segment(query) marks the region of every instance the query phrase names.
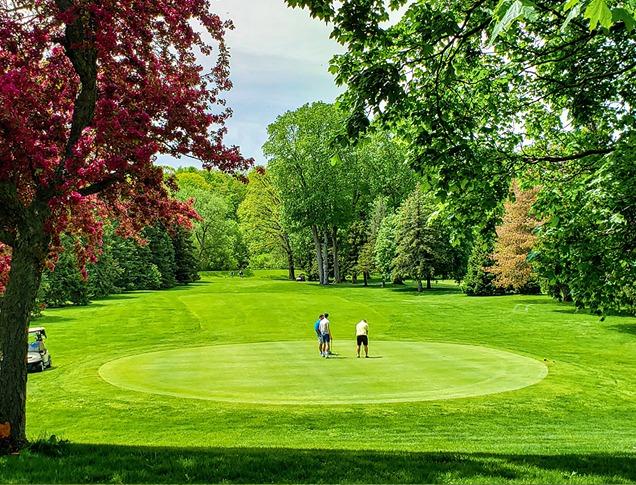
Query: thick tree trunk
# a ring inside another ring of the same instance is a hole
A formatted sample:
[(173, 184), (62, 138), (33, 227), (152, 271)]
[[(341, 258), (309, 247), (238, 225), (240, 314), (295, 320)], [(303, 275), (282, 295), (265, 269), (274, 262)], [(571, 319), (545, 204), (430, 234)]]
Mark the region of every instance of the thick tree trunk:
[(368, 271), (363, 271), (363, 281), (364, 287), (367, 287), (368, 285), (369, 274)]
[(432, 288), (431, 283), (431, 273), (429, 272), (428, 271), (426, 275), (427, 283), (427, 289), (431, 289)]
[(320, 284), (324, 284), (323, 269), (323, 262), (322, 253), (321, 242), (317, 226), (313, 225), (311, 227), (312, 235), (315, 247), (317, 267), (318, 267), (319, 279)]
[(335, 283), (341, 283), (342, 281), (340, 276), (339, 259), (338, 241), (337, 234), (337, 227), (333, 226), (331, 235), (332, 243), (332, 249), (333, 261), (334, 277)]
[(322, 282), (323, 285), (329, 285), (329, 244), (327, 231), (325, 230), (323, 233), (322, 255), (323, 269), (323, 276), (324, 280)]
[(423, 290), (422, 280), (421, 279), (417, 279), (417, 290), (418, 292), (422, 292)]
[(353, 285), (357, 284), (357, 271), (352, 271), (352, 283)]
[(0, 453), (18, 450), (26, 444), (26, 403), (28, 326), (31, 312), (34, 305), (48, 251), (49, 238), (44, 229), (43, 219), (40, 212), (37, 216), (28, 218), (19, 232), (12, 250), (12, 258), (10, 274), (4, 297), (0, 305), (0, 353), (2, 357), (0, 368), (0, 441)]

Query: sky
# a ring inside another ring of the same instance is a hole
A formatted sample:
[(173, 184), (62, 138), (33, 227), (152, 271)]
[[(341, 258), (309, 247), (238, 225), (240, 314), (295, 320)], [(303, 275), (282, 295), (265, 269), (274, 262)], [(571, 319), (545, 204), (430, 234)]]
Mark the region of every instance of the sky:
[[(261, 148), (267, 137), (267, 126), (275, 120), (277, 116), (313, 101), (333, 102), (342, 89), (335, 86), (332, 75), (327, 71), (331, 56), (343, 50), (338, 44), (329, 38), (330, 28), (322, 22), (310, 18), (306, 10), (288, 8), (282, 0), (216, 0), (212, 2), (213, 10), (225, 19), (232, 19), (236, 28), (227, 34), (226, 40), (231, 52), (231, 78), (234, 88), (224, 96), (235, 114), (227, 124), (226, 144), (240, 146), (243, 156), (254, 158), (257, 164), (266, 163)], [(188, 165), (201, 166), (197, 162), (186, 158), (176, 159), (160, 156), (159, 163), (163, 165), (180, 166)], [(213, 60), (206, 60), (203, 65), (210, 66)]]

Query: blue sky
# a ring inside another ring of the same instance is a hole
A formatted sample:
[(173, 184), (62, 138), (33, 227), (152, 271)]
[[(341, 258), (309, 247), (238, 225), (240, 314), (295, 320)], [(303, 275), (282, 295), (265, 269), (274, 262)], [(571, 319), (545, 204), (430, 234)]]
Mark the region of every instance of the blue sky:
[[(329, 39), (330, 28), (319, 21), (310, 18), (307, 11), (287, 8), (282, 0), (216, 0), (211, 3), (216, 12), (224, 18), (232, 18), (236, 29), (228, 33), (227, 42), (231, 51), (231, 78), (235, 87), (226, 96), (229, 106), (235, 111), (233, 117), (228, 123), (227, 145), (239, 145), (245, 157), (253, 157), (259, 165), (265, 163), (261, 148), (267, 137), (266, 127), (279, 115), (309, 102), (320, 100), (332, 102), (342, 90), (336, 87), (332, 76), (327, 70), (330, 58), (342, 49), (335, 42)], [(185, 158), (178, 160), (160, 156), (159, 163), (175, 166), (186, 165), (201, 165), (196, 162)]]

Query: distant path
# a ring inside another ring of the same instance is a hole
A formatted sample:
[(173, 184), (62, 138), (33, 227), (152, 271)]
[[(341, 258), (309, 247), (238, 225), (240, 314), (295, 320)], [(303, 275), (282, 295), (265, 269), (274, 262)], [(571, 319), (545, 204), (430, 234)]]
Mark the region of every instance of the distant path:
[(130, 390), (180, 397), (229, 402), (291, 405), (302, 404), (349, 404), (410, 402), (459, 398), (511, 391), (535, 384), (547, 376), (548, 370), (542, 362), (510, 352), (478, 346), (428, 342), (384, 341), (371, 341), (371, 359), (355, 358), (352, 341), (335, 341), (335, 349), (339, 356), (322, 360), (312, 339), (305, 341), (289, 341), (195, 347), (134, 355), (106, 363), (98, 370), (102, 378), (113, 385)]

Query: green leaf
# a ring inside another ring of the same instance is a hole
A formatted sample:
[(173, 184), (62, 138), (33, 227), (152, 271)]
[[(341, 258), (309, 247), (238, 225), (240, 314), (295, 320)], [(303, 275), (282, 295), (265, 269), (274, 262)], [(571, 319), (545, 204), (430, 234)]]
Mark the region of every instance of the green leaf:
[(586, 9), (584, 15), (584, 17), (590, 20), (590, 30), (594, 30), (599, 23), (603, 27), (609, 29), (612, 24), (612, 13), (609, 9), (605, 0), (592, 0)]
[(581, 1), (579, 0), (568, 0), (564, 6), (564, 11), (567, 11), (571, 9), (576, 6), (577, 6), (580, 8), (579, 2)]
[(499, 22), (495, 26), (491, 38), (491, 44), (495, 42), (493, 41), (514, 22), (518, 18), (522, 15), (523, 7), (523, 3), (519, 0), (515, 0), (510, 6), (504, 15)]
[(330, 162), (331, 166), (335, 166), (341, 163), (343, 163), (339, 154), (336, 154), (331, 157)]
[(614, 23), (622, 21), (625, 25), (626, 31), (631, 32), (636, 25), (636, 22), (632, 14), (627, 10), (623, 8), (613, 8), (612, 11), (612, 19)]
[(563, 24), (561, 28), (561, 32), (565, 32), (569, 24), (572, 20), (572, 19), (580, 14), (580, 10), (581, 8), (580, 4), (578, 4), (571, 9)]

